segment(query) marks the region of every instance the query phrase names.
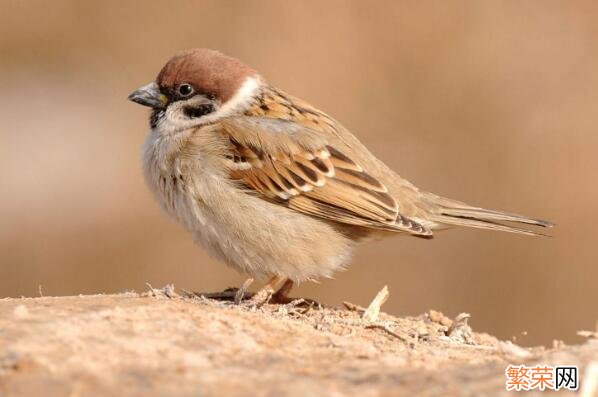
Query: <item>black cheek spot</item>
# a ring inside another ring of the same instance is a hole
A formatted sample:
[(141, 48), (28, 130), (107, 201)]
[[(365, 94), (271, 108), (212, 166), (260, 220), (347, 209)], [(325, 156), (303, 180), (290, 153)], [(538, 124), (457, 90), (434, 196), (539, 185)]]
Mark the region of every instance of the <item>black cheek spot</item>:
[(265, 111), (269, 111), (270, 110), (268, 106), (269, 105), (263, 104), (259, 106), (261, 107), (260, 108)]
[(184, 110), (185, 115), (190, 118), (196, 118), (201, 117), (214, 111), (214, 109), (213, 105), (209, 104), (204, 104), (194, 107), (185, 107)]

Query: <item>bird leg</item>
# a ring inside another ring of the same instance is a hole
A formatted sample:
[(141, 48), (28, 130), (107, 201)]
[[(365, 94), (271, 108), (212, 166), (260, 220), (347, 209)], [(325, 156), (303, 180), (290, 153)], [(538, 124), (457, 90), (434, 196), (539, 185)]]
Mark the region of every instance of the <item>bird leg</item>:
[[(273, 276), (268, 282), (249, 299), (249, 304), (256, 306), (261, 306), (269, 302), (273, 296), (276, 290), (276, 286), (286, 278), (279, 276)], [(285, 286), (283, 285), (281, 289)]]
[(291, 279), (286, 279), (282, 286), (273, 294), (271, 298), (271, 302), (275, 303), (284, 304), (288, 303), (292, 300), (288, 296), (290, 292), (294, 285), (294, 283)]

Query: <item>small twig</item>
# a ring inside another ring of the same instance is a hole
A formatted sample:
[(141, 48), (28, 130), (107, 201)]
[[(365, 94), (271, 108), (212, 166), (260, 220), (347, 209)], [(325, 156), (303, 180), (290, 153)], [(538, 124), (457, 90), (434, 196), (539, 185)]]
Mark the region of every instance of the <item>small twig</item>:
[(313, 302), (309, 302), (309, 303), (303, 298), (299, 298), (293, 300), (284, 306), (288, 308), (294, 308), (302, 304), (307, 303), (308, 303), (309, 306), (313, 306)]
[(194, 293), (190, 291), (185, 289), (181, 289), (181, 293), (182, 292), (184, 297), (188, 298), (192, 298), (196, 297), (195, 293)]
[(590, 339), (598, 339), (598, 332), (589, 331), (583, 330), (581, 330), (577, 332), (577, 335)]
[(248, 278), (243, 284), (236, 292), (234, 298), (234, 304), (239, 305), (243, 299), (250, 285), (254, 282), (254, 278)]
[(461, 314), (457, 315), (450, 326), (447, 331), (447, 336), (450, 336), (458, 330), (464, 327), (468, 327), (467, 320), (472, 316), (468, 313), (459, 313)]
[(177, 297), (178, 295), (175, 290), (175, 288), (173, 284), (168, 284), (164, 286), (161, 291), (167, 297), (172, 299), (173, 298)]
[(150, 290), (150, 294), (155, 297), (157, 297), (160, 295), (166, 296), (168, 298), (173, 298), (178, 296), (178, 295), (175, 291), (174, 285), (173, 284), (169, 284), (165, 285), (162, 289), (155, 289), (150, 283), (146, 283), (146, 284)]
[(446, 334), (450, 339), (466, 344), (474, 345), (475, 343), (473, 332), (467, 321), (472, 316), (467, 313), (459, 313), (453, 321), (451, 325), (446, 332)]
[(385, 331), (385, 332), (394, 337), (406, 343), (410, 343), (411, 341), (405, 337), (389, 329), (386, 325), (374, 323), (373, 324), (369, 324), (364, 327), (367, 329), (377, 329)]
[(155, 291), (153, 287), (150, 283), (146, 282), (146, 286), (148, 286), (150, 294), (155, 297), (156, 295), (157, 294), (153, 291)]
[(308, 301), (303, 298), (295, 299), (288, 303), (283, 305), (279, 308), (279, 312), (285, 313), (291, 316), (304, 316), (311, 311), (314, 305), (314, 301)]
[[(206, 299), (221, 300), (234, 300), (236, 294), (238, 290), (237, 288), (229, 288), (225, 290), (220, 292), (194, 292), (193, 294), (197, 297), (202, 297)], [(246, 293), (247, 296), (251, 293)]]
[[(308, 305), (304, 310), (302, 313), (304, 316), (311, 312), (314, 307), (314, 306), (316, 303), (316, 302), (312, 301), (313, 302), (308, 302), (304, 300), (303, 301), (302, 303), (308, 303)], [(322, 307), (319, 303), (317, 303), (319, 308), (321, 311)]]
[(362, 313), (366, 311), (367, 310), (363, 307), (352, 303), (347, 301), (343, 301), (343, 306), (344, 304), (345, 308), (351, 311), (361, 312)]
[(40, 283), (38, 286), (38, 292), (40, 297), (43, 297), (42, 285)]
[(598, 339), (598, 321), (596, 321), (595, 329), (596, 330), (592, 331), (581, 330), (577, 332), (578, 335), (584, 337), (591, 339)]
[(385, 303), (389, 296), (388, 286), (384, 286), (377, 294), (363, 314), (362, 319), (367, 322), (374, 322), (378, 319), (380, 311), (381, 306)]

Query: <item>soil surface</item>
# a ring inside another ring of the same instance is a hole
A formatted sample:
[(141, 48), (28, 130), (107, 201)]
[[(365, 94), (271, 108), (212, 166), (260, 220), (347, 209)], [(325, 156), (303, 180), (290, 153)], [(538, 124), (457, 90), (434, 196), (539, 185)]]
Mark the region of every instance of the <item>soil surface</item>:
[[(168, 288), (145, 293), (64, 297), (10, 298), (0, 300), (0, 396), (254, 396), (484, 396), (505, 395), (505, 368), (510, 364), (578, 365), (580, 369), (581, 397), (596, 396), (598, 379), (598, 341), (591, 331), (586, 343), (575, 347), (557, 343), (550, 347), (523, 348), (471, 330), (465, 314), (452, 321), (434, 310), (417, 317), (398, 318), (382, 313), (364, 321), (362, 308), (349, 304), (341, 308), (324, 308), (297, 303), (256, 307), (194, 296), (182, 296)], [(528, 392), (524, 395), (571, 395), (575, 393), (562, 390), (558, 392)]]

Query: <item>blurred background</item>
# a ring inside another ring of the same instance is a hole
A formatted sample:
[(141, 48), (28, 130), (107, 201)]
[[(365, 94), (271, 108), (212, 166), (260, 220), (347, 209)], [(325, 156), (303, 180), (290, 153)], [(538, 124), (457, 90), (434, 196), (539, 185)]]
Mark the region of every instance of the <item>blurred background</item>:
[(319, 284), (303, 284), (294, 292), (335, 306), (345, 300), (364, 305), (387, 283), (392, 295), (383, 309), (397, 315), (417, 315), (433, 308), (452, 316), (464, 311), (471, 313), (473, 328), (526, 344), (551, 344), (553, 339), (579, 343), (578, 329), (593, 329), (598, 318), (598, 269), (596, 255), (598, 212), (598, 2), (533, 1), (371, 2), (327, 1), (100, 1), (0, 1), (0, 36), (0, 297), (108, 293), (173, 283), (178, 288), (212, 292), (240, 284), (246, 278), (207, 256), (183, 229), (163, 215), (145, 187), (140, 163), (141, 146), (148, 128), (148, 110), (125, 100), (130, 91), (152, 80), (169, 57), (183, 48), (210, 47), (244, 60), (280, 88), (305, 99), (339, 119), (387, 164), (422, 188), (472, 204), (545, 218), (557, 223), (553, 238), (536, 238), (474, 230), (453, 230), (441, 233), (432, 241), (402, 237), (366, 244), (359, 249), (349, 270)]

